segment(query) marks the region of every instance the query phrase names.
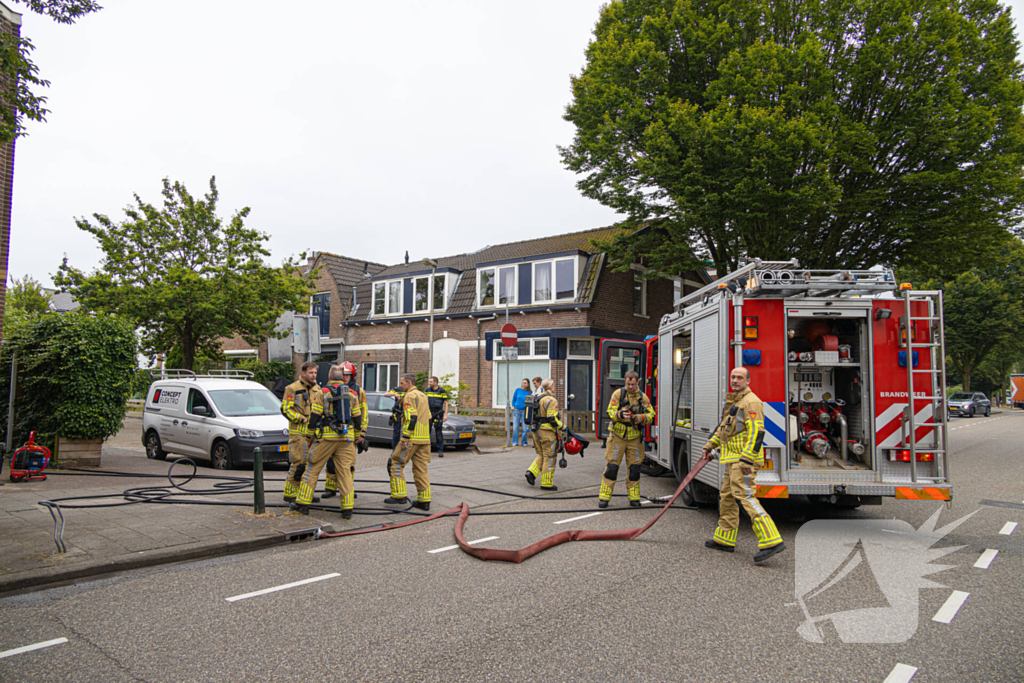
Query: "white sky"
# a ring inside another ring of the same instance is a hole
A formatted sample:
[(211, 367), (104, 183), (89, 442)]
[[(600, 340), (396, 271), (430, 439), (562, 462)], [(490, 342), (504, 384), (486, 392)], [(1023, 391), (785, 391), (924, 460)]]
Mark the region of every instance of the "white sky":
[(245, 224), (269, 234), (273, 262), (312, 248), (388, 264), (401, 262), (407, 249), (411, 259), (457, 254), (498, 243), (598, 227), (616, 222), (615, 213), (577, 192), (574, 175), (562, 167), (556, 146), (570, 143), (574, 127), (560, 118), (570, 98), (569, 75), (580, 71), (602, 0), (458, 0), (366, 2), (324, 0), (290, 3), (256, 0), (100, 1), (105, 9), (65, 27), (7, 0), (3, 1), (23, 14), (22, 35), (32, 39), (41, 77), (49, 80), (46, 124), (28, 123), (29, 135), (17, 142), (9, 272), (18, 277), (29, 274), (48, 285), (65, 252), (74, 266), (91, 271), (102, 257), (93, 237), (75, 227), (74, 218), (102, 213), (119, 222), (134, 193), (159, 204), (162, 177), (181, 181), (199, 197), (215, 174), (221, 196), (219, 213), (224, 220), (244, 205), (253, 209)]
[[(14, 277), (29, 274), (48, 285), (65, 252), (74, 266), (91, 271), (102, 257), (93, 237), (75, 227), (74, 218), (101, 212), (119, 222), (134, 193), (157, 204), (162, 178), (182, 181), (195, 196), (205, 193), (210, 175), (216, 175), (221, 196), (219, 214), (226, 220), (243, 205), (253, 209), (245, 224), (269, 234), (273, 263), (312, 248), (388, 264), (400, 262), (408, 249), (411, 260), (473, 251), (486, 245), (605, 226), (617, 221), (614, 212), (578, 194), (574, 175), (562, 167), (556, 146), (570, 143), (575, 128), (561, 118), (570, 96), (569, 74), (579, 74), (602, 0), (456, 0), (367, 2), (324, 0), (289, 3), (255, 0), (101, 1), (105, 8), (71, 26), (61, 26), (11, 0), (3, 0), (23, 16), (22, 33), (37, 45), (33, 58), (52, 86), (44, 91), (51, 112), (45, 124), (28, 123), (29, 136), (17, 142), (9, 271)], [(1023, 16), (1024, 0), (1012, 0), (1014, 16)]]

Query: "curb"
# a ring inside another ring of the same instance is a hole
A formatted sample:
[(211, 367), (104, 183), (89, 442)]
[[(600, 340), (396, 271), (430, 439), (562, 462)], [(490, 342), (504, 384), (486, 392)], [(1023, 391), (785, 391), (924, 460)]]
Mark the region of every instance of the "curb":
[(160, 548), (119, 556), (112, 559), (66, 567), (55, 567), (38, 571), (25, 571), (25, 576), (0, 577), (0, 598), (29, 589), (38, 590), (82, 579), (93, 579), (120, 572), (186, 561), (192, 561), (247, 552), (285, 544), (290, 542), (284, 533), (276, 532), (245, 540), (222, 542), (205, 542), (189, 548)]

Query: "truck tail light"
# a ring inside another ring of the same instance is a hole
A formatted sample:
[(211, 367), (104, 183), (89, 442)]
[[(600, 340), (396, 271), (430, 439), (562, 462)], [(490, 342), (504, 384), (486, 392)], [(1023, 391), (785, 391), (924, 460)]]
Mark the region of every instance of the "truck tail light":
[(743, 340), (758, 340), (758, 316), (744, 316), (743, 321)]
[[(891, 451), (892, 456), (891, 459), (898, 462), (911, 462), (911, 451), (908, 449), (898, 449)], [(929, 452), (919, 452), (917, 455), (917, 462), (933, 462), (936, 454)]]

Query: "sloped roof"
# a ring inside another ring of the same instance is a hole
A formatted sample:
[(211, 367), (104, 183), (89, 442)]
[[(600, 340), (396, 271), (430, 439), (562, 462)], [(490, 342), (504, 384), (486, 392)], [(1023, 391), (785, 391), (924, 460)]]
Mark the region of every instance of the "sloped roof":
[[(475, 252), (446, 257), (436, 258), (439, 268), (450, 268), (461, 271), (465, 271), (474, 268), (479, 264), (509, 259), (526, 258), (548, 254), (577, 250), (591, 253), (595, 250), (590, 240), (608, 240), (623, 229), (612, 226), (497, 245), (485, 247)], [(374, 275), (380, 277), (398, 277), (415, 272), (422, 272), (425, 266), (418, 260), (406, 264), (404, 263), (387, 267)]]
[(340, 288), (350, 288), (359, 284), (366, 279), (364, 272), (369, 272), (371, 276), (375, 275), (386, 269), (386, 265), (351, 258), (327, 252), (322, 251), (317, 253), (319, 261), (332, 277)]

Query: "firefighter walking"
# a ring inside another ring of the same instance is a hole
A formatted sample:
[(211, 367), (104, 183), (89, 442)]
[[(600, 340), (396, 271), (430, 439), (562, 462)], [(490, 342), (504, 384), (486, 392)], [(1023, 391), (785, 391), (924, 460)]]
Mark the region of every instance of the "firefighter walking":
[[(292, 504), (291, 509), (307, 515), (320, 472), (329, 460), (333, 460), (338, 479), (341, 515), (343, 519), (351, 519), (354, 497), (352, 472), (356, 459), (356, 442), (365, 439), (368, 417), (365, 393), (357, 385), (354, 391), (346, 382), (342, 366), (331, 366), (328, 385), (324, 389), (324, 398), (321, 408), (324, 412), (322, 423), (323, 434), (312, 455), (300, 488), (297, 500)], [(353, 368), (348, 376), (354, 374)]]
[(537, 406), (531, 427), (534, 431), (534, 444), (537, 456), (525, 474), (527, 481), (532, 487), (539, 475), (542, 490), (556, 491), (557, 487), (553, 483), (553, 479), (556, 462), (556, 444), (564, 429), (558, 415), (559, 408), (557, 400), (553, 395), (554, 379), (548, 378), (541, 382), (541, 393), (537, 401)]
[(641, 507), (639, 487), (640, 469), (644, 456), (643, 445), (644, 425), (654, 423), (655, 412), (648, 397), (639, 390), (639, 374), (631, 370), (625, 374), (625, 388), (620, 388), (613, 393), (606, 411), (612, 422), (606, 448), (607, 465), (600, 486), (598, 508), (607, 508), (612, 497), (621, 462), (625, 458), (627, 469), (627, 496), (631, 507)]
[(284, 486), (284, 501), (291, 503), (296, 500), (313, 443), (314, 435), (310, 423), (311, 416), (322, 414), (322, 393), (316, 381), (318, 366), (312, 362), (305, 362), (301, 367), (299, 379), (286, 387), (281, 406), (282, 412), (289, 422), (289, 459), (290, 465)]
[(415, 374), (404, 374), (400, 381), (400, 388), (403, 393), (402, 438), (391, 454), (389, 465), (391, 496), (383, 501), (387, 504), (403, 504), (408, 503), (407, 489), (404, 474), (404, 466), (411, 460), (415, 485), (417, 490), (417, 498), (413, 506), (423, 510), (430, 510), (431, 495), (428, 470), (430, 458), (430, 410), (427, 396), (415, 387)]
[(739, 505), (743, 506), (750, 518), (758, 543), (758, 551), (754, 557), (754, 562), (761, 562), (785, 549), (785, 545), (773, 521), (756, 498), (756, 473), (764, 463), (762, 445), (765, 433), (762, 401), (749, 389), (750, 377), (749, 370), (739, 366), (730, 373), (730, 385), (732, 392), (727, 395), (721, 423), (702, 450), (705, 456), (712, 455), (712, 449), (720, 448), (724, 472), (720, 495), (720, 518), (712, 539), (706, 541), (706, 547), (734, 553), (740, 516)]

